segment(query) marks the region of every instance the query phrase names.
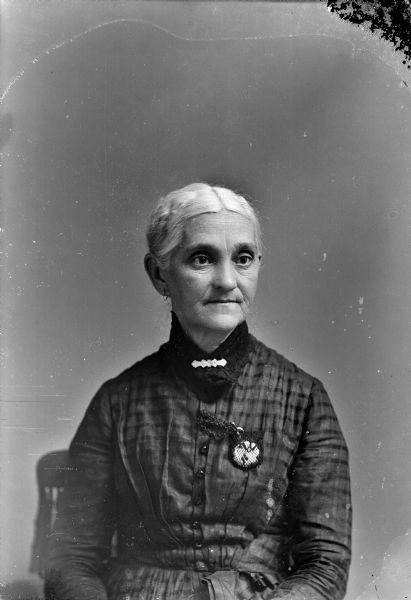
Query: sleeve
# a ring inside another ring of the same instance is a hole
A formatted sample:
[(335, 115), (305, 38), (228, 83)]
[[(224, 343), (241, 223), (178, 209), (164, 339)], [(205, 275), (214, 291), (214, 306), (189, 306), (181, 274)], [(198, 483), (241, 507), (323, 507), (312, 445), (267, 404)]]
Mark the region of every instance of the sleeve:
[(341, 600), (345, 594), (351, 555), (351, 501), (349, 468), (347, 447), (329, 398), (321, 383), (315, 379), (311, 391), (303, 435), (297, 454), (291, 466), (289, 485), (286, 498), (286, 506), (288, 521), (291, 525), (292, 538), (291, 543), (292, 564), (290, 575), (278, 586), (271, 600)]
[(102, 566), (109, 555), (112, 537), (115, 527), (113, 465), (113, 431), (109, 396), (103, 385), (90, 404), (70, 446), (69, 453), (70, 467), (68, 480), (57, 508), (57, 513), (47, 565), (46, 578), (46, 591), (48, 600), (106, 600), (107, 596), (101, 577)]

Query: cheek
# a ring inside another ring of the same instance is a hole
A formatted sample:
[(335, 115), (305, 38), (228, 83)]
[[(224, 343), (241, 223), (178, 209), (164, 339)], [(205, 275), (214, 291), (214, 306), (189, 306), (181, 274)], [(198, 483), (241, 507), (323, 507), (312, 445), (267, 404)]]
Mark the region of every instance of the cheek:
[(202, 298), (206, 290), (207, 286), (203, 278), (191, 274), (184, 277), (181, 277), (172, 282), (172, 288), (174, 291), (175, 298), (178, 298), (180, 302), (189, 304), (193, 303)]
[(256, 292), (258, 279), (258, 274), (253, 273), (248, 275), (243, 278), (241, 285), (243, 289), (243, 292), (251, 301), (254, 297)]
[(186, 289), (189, 293), (200, 293), (208, 288), (210, 280), (210, 275), (206, 272), (195, 272), (191, 271), (184, 277), (184, 285)]

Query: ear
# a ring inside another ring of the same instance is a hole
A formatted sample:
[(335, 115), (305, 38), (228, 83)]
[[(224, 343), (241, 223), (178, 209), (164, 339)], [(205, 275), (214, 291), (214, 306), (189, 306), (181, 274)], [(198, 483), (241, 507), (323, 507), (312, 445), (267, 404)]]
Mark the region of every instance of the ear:
[(155, 256), (150, 253), (146, 253), (144, 260), (145, 269), (154, 287), (158, 292), (162, 296), (168, 295), (167, 290), (167, 285), (165, 280), (162, 275), (162, 271)]

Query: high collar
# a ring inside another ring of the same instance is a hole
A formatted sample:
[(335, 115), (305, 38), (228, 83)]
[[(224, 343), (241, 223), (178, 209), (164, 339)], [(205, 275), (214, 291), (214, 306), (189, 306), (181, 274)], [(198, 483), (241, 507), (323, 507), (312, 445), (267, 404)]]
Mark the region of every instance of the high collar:
[[(175, 371), (200, 398), (206, 401), (215, 400), (229, 386), (236, 382), (249, 358), (253, 343), (245, 321), (238, 325), (224, 341), (212, 353), (207, 353), (196, 345), (185, 333), (176, 315), (172, 311), (172, 321), (169, 341), (166, 350), (168, 357)], [(214, 359), (219, 361), (226, 360), (226, 365), (193, 367), (193, 361), (208, 361)]]

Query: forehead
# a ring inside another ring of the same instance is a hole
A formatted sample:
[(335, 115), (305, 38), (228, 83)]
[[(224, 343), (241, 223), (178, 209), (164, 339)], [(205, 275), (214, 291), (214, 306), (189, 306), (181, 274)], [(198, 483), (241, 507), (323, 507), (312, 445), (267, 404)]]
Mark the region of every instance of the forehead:
[(245, 244), (256, 245), (256, 234), (254, 224), (249, 218), (242, 214), (227, 210), (222, 210), (216, 213), (205, 213), (189, 219), (185, 224), (182, 245), (185, 248), (203, 244), (212, 245), (217, 247), (224, 246), (236, 246), (240, 244)]

